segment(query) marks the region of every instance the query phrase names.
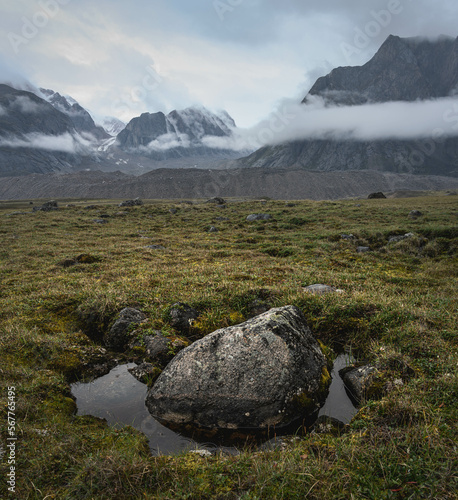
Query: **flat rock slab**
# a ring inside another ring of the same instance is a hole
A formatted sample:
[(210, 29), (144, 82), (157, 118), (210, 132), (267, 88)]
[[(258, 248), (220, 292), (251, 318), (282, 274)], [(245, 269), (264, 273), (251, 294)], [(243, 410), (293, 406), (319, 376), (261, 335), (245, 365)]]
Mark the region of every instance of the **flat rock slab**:
[(295, 419), (314, 412), (326, 394), (329, 380), (325, 358), (301, 311), (295, 305), (270, 310), (241, 324), (218, 330), (191, 345), (179, 353), (169, 364), (148, 393), (146, 404), (150, 412), (154, 417), (171, 424), (191, 424), (199, 427), (235, 429), (240, 428), (262, 428), (287, 425)]

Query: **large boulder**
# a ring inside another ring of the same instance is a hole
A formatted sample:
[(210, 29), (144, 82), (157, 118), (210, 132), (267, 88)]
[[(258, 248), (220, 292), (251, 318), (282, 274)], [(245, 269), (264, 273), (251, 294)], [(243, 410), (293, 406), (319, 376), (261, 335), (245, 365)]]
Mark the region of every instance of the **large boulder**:
[(330, 379), (327, 369), (326, 360), (301, 311), (296, 306), (287, 306), (270, 310), (241, 324), (218, 330), (197, 341), (182, 351), (170, 362), (147, 395), (146, 405), (153, 416), (169, 424), (190, 424), (201, 427), (220, 428), (262, 428), (287, 425), (298, 418), (314, 412), (325, 397)]

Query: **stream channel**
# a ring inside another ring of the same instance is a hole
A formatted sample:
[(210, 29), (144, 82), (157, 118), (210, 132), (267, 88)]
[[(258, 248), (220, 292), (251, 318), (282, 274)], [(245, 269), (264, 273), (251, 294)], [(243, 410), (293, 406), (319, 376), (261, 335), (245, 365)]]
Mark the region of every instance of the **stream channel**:
[[(153, 455), (168, 455), (191, 450), (206, 450), (212, 452), (219, 450), (234, 454), (238, 453), (236, 447), (207, 439), (186, 437), (164, 426), (151, 416), (145, 404), (148, 388), (129, 373), (127, 369), (137, 366), (133, 363), (116, 366), (108, 374), (88, 383), (76, 383), (71, 386), (72, 393), (75, 398), (78, 410), (76, 415), (90, 415), (105, 419), (109, 425), (119, 429), (127, 424), (141, 431), (148, 437), (150, 449)], [(350, 422), (357, 410), (352, 403), (347, 394), (342, 380), (338, 372), (352, 361), (348, 354), (341, 354), (335, 361), (331, 375), (332, 379), (327, 399), (315, 418), (326, 416), (346, 424)], [(266, 436), (264, 441), (269, 441), (272, 437)], [(277, 432), (277, 436), (282, 432)]]

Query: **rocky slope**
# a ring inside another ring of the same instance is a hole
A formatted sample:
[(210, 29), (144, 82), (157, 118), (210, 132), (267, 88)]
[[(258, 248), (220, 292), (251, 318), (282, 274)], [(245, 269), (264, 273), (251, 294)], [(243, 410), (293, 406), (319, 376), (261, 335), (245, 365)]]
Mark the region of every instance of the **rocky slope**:
[(185, 169), (159, 169), (137, 177), (129, 176), (120, 172), (108, 173), (83, 171), (71, 174), (33, 175), (22, 177), (3, 178), (0, 183), (0, 199), (61, 198), (100, 198), (129, 199), (139, 197), (147, 199), (198, 198), (210, 198), (215, 196), (230, 197), (269, 197), (275, 199), (336, 199), (350, 197), (365, 197), (375, 191), (416, 190), (437, 190), (458, 189), (458, 179), (448, 177), (426, 176), (366, 171), (316, 172), (300, 170), (253, 169), (219, 170)]
[[(371, 60), (363, 66), (338, 68), (318, 80), (304, 99), (304, 105), (314, 96), (322, 97), (327, 105), (353, 105), (357, 104), (425, 100), (455, 95), (458, 91), (458, 39), (442, 38), (434, 42), (416, 38), (406, 39), (390, 36)], [(454, 137), (443, 141), (434, 141), (432, 149), (429, 141), (405, 140), (354, 141), (332, 140), (305, 140), (263, 148), (236, 163), (238, 167), (287, 168), (302, 168), (308, 170), (362, 170), (369, 169), (405, 173), (458, 176), (458, 138)]]

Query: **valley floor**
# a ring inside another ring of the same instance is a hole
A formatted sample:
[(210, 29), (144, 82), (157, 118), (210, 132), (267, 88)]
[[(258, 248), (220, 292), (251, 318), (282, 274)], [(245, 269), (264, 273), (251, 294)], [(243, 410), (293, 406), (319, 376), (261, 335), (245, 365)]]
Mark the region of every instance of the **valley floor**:
[[(331, 201), (236, 201), (221, 205), (201, 202), (145, 201), (144, 206), (121, 208), (111, 200), (59, 202), (59, 210), (33, 213), (29, 202), (0, 204), (0, 433), (0, 497), (26, 499), (186, 499), (457, 499), (458, 379), (457, 319), (458, 203), (455, 195), (410, 198)], [(191, 340), (246, 319), (255, 300), (274, 307), (292, 304), (300, 307), (316, 337), (335, 355), (347, 348), (360, 361), (377, 363), (387, 382), (374, 399), (366, 400), (343, 433), (310, 433), (273, 451), (242, 450), (238, 456), (218, 455), (204, 458), (195, 454), (151, 457), (145, 436), (129, 426), (118, 431), (97, 418), (76, 416), (69, 384), (84, 377), (94, 364), (123, 356), (103, 350), (102, 337), (120, 310), (128, 306), (140, 308), (148, 318), (137, 335), (159, 330), (174, 338), (168, 314), (173, 303), (186, 302), (202, 313), (190, 332)], [(345, 293), (318, 296), (305, 293), (303, 287), (318, 283), (336, 286)], [(9, 492), (6, 478), (11, 469), (13, 459), (15, 493)], [(254, 213), (270, 214), (270, 220), (249, 222), (247, 216)], [(16, 437), (13, 457), (9, 439)], [(409, 235), (390, 242), (390, 237)]]

